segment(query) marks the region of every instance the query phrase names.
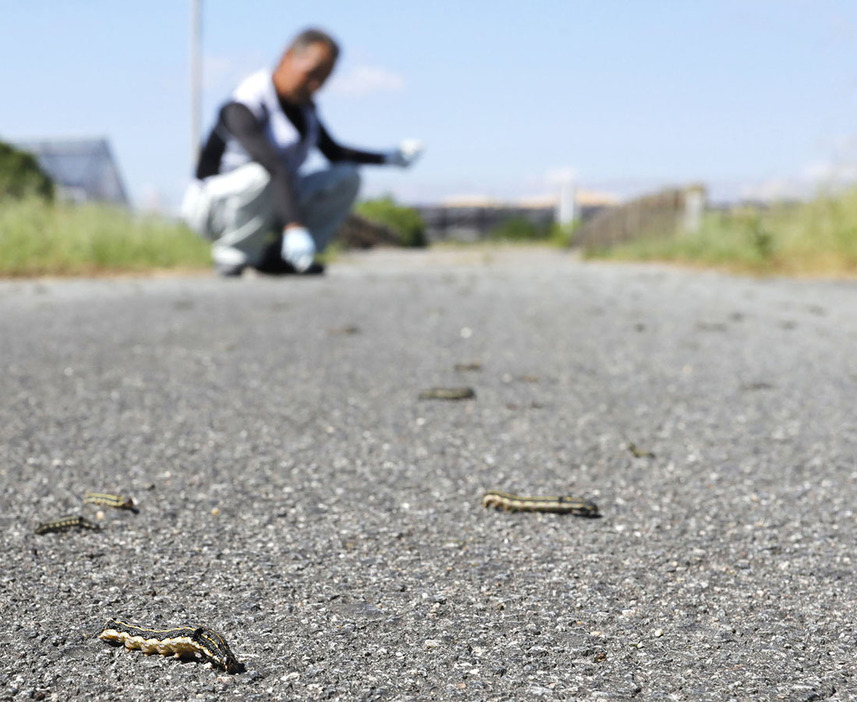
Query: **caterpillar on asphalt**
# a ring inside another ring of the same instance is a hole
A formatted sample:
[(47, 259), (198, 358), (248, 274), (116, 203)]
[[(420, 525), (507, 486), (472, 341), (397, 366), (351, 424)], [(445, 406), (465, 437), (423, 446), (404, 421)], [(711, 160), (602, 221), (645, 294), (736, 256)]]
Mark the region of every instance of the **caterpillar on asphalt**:
[(109, 642), (124, 645), (126, 649), (139, 649), (147, 655), (157, 653), (166, 656), (172, 655), (177, 658), (202, 658), (232, 674), (242, 672), (245, 667), (237, 659), (222, 635), (206, 627), (183, 627), (167, 629), (154, 629), (142, 627), (110, 618), (104, 625), (99, 638)]
[(487, 491), (481, 501), (484, 507), (513, 511), (540, 512), (567, 514), (589, 517), (600, 517), (597, 505), (593, 502), (582, 498), (569, 496), (536, 497), (520, 496), (498, 491)]
[(96, 531), (102, 529), (99, 525), (90, 521), (84, 517), (79, 515), (72, 515), (53, 520), (42, 522), (35, 527), (35, 534), (43, 534), (67, 531), (74, 528), (88, 529)]
[(359, 334), (361, 330), (358, 326), (350, 324), (339, 327), (328, 328), (327, 333), (330, 335), (352, 335)]
[(634, 457), (639, 458), (655, 458), (656, 456), (652, 451), (638, 447), (634, 442), (629, 442), (627, 447)]
[(83, 501), (84, 503), (110, 507), (116, 509), (122, 509), (131, 511), (136, 514), (140, 511), (131, 497), (106, 493), (86, 492)]
[(475, 391), (469, 387), (453, 387), (449, 388), (438, 387), (434, 388), (429, 388), (419, 393), (419, 400), (433, 399), (448, 400), (457, 400), (470, 399), (475, 397)]

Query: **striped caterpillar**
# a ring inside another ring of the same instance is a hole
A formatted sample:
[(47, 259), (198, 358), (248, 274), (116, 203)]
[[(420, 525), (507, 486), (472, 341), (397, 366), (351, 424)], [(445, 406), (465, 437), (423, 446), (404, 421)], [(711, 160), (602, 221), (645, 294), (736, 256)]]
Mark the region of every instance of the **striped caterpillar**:
[(72, 515), (53, 520), (42, 522), (35, 527), (35, 534), (43, 534), (61, 532), (67, 531), (74, 528), (88, 529), (97, 531), (102, 528), (98, 525), (79, 515)]
[(439, 387), (427, 389), (419, 393), (419, 400), (435, 399), (446, 400), (457, 400), (470, 399), (475, 397), (475, 391), (469, 387), (460, 387), (446, 388)]
[(567, 514), (589, 517), (595, 517), (600, 516), (597, 504), (583, 498), (567, 496), (547, 497), (530, 497), (520, 496), (498, 491), (488, 491), (483, 495), (482, 502), (484, 507), (513, 511), (540, 512)]
[(193, 658), (200, 657), (232, 674), (242, 672), (244, 667), (236, 658), (222, 635), (205, 627), (183, 627), (159, 630), (141, 627), (110, 618), (105, 624), (99, 636), (102, 640), (123, 645), (128, 649), (139, 649), (147, 655), (157, 653), (165, 656), (172, 655), (177, 658)]
[(638, 447), (634, 442), (629, 442), (627, 447), (634, 457), (639, 458), (655, 458), (656, 456), (652, 451)]
[(330, 328), (327, 330), (329, 335), (352, 335), (359, 334), (361, 330), (358, 326), (349, 324), (341, 327)]
[(84, 497), (83, 503), (87, 504), (91, 504), (119, 509), (128, 510), (136, 514), (140, 511), (137, 507), (132, 498), (124, 496), (106, 493), (87, 492)]

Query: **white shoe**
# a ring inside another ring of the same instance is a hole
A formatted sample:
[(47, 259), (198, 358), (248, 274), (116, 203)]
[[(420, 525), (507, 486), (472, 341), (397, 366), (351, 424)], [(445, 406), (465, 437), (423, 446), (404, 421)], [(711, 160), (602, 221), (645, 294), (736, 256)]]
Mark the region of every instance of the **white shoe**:
[(212, 248), (212, 255), (215, 271), (219, 274), (226, 277), (240, 276), (247, 265), (247, 256), (240, 250), (233, 247), (223, 246), (216, 246)]

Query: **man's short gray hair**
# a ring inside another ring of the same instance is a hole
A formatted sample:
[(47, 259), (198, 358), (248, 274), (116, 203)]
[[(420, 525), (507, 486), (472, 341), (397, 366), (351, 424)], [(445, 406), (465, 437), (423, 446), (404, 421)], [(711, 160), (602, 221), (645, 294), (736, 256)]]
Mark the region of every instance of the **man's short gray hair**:
[(316, 28), (308, 28), (299, 33), (293, 40), (287, 50), (293, 50), (297, 53), (301, 53), (310, 46), (317, 43), (323, 43), (329, 48), (334, 62), (338, 59), (340, 51), (338, 44), (327, 32)]

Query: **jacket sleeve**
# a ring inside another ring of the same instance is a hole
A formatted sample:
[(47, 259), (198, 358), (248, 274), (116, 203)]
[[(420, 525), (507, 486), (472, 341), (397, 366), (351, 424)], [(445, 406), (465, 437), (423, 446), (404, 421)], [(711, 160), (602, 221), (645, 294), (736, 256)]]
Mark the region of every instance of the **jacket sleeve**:
[(359, 150), (343, 146), (335, 141), (324, 126), (320, 124), (318, 147), (321, 152), (329, 161), (333, 162), (346, 161), (361, 164), (384, 164), (386, 161), (386, 156), (382, 153)]
[(293, 222), (298, 222), (294, 179), (268, 139), (263, 127), (247, 106), (237, 102), (230, 102), (222, 108), (219, 118), (222, 125), (241, 145), (254, 161), (262, 165), (270, 173), (275, 207), (281, 227)]

